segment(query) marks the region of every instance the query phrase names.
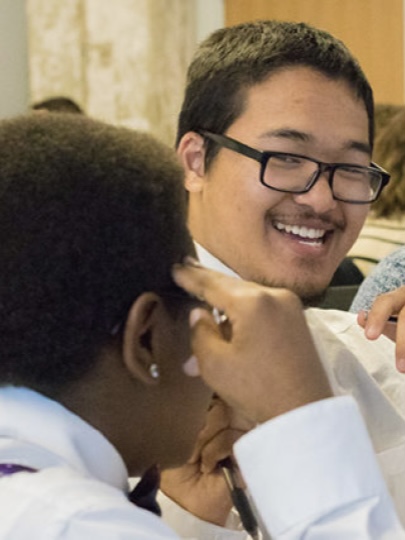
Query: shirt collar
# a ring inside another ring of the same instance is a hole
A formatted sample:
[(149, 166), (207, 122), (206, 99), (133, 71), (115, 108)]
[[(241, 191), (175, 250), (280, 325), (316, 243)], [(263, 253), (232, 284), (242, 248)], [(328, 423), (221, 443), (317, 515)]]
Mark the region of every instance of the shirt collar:
[(201, 245), (194, 241), (196, 251), (198, 258), (202, 265), (208, 268), (222, 273), (232, 277), (240, 278), (240, 276), (221, 261), (209, 252), (203, 247)]
[[(326, 320), (331, 328), (337, 333), (344, 333), (351, 327), (356, 324), (356, 316), (350, 313), (336, 310), (327, 310), (320, 308), (305, 308), (305, 314), (312, 314), (316, 321), (318, 319)], [(239, 275), (214, 256), (203, 247), (195, 241), (194, 242), (196, 251), (199, 261), (206, 267), (213, 270), (221, 272), (229, 276), (241, 279)], [(309, 318), (307, 322), (311, 323), (311, 318)]]
[(7, 386), (0, 389), (0, 461), (23, 464), (36, 468), (52, 465), (63, 465), (71, 467), (83, 474), (92, 476), (121, 490), (126, 490), (128, 474), (121, 456), (103, 434), (59, 403), (27, 388)]

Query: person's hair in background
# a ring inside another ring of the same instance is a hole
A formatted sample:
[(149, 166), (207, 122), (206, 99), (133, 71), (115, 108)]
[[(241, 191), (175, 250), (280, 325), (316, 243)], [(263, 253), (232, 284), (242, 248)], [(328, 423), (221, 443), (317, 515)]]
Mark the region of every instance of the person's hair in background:
[[(219, 134), (225, 133), (227, 129), (244, 111), (246, 90), (266, 80), (271, 74), (286, 68), (301, 66), (313, 68), (332, 79), (345, 80), (365, 105), (369, 121), (369, 141), (372, 146), (374, 136), (373, 99), (371, 88), (360, 66), (343, 43), (328, 33), (303, 23), (299, 24), (272, 20), (264, 20), (241, 24), (216, 31), (201, 44), (188, 70), (185, 95), (178, 123), (177, 144), (186, 132), (204, 130)], [(220, 146), (206, 139), (206, 167), (210, 164)]]
[(388, 123), (378, 132), (378, 136), (376, 137), (373, 157), (375, 161), (389, 171), (391, 175), (390, 181), (383, 191), (380, 198), (371, 206), (371, 216), (378, 218), (400, 218), (405, 216), (405, 107), (398, 107), (397, 111)]
[(31, 110), (37, 112), (42, 112), (44, 111), (60, 113), (85, 114), (82, 108), (72, 99), (68, 97), (62, 96), (57, 96), (53, 97), (50, 97), (35, 103), (31, 105)]
[(392, 120), (396, 114), (402, 110), (403, 106), (395, 104), (387, 103), (375, 103), (374, 110), (374, 126), (375, 138), (377, 138), (381, 132), (388, 124)]
[(173, 287), (170, 271), (172, 264), (179, 262), (193, 250), (185, 222), (186, 203), (182, 183), (183, 173), (171, 150), (148, 135), (90, 120), (84, 115), (58, 114), (31, 115), (0, 123), (0, 382), (27, 386), (53, 397), (91, 370), (102, 346), (110, 341), (112, 328), (122, 321), (135, 298), (145, 291), (159, 291)]
[(371, 205), (370, 212), (359, 237), (349, 254), (366, 277), (373, 270), (376, 264), (401, 246), (405, 244), (405, 107), (397, 105), (380, 105), (376, 110), (376, 115), (379, 119), (376, 123), (376, 135), (373, 154), (373, 159), (391, 174), (390, 181), (382, 192), (380, 198)]

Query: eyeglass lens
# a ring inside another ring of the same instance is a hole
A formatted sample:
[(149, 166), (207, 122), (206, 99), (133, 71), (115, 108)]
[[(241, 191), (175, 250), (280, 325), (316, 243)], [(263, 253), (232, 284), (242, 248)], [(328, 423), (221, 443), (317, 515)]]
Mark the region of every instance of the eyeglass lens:
[[(321, 173), (321, 166), (316, 162), (306, 158), (287, 154), (276, 154), (269, 157), (263, 172), (262, 182), (269, 187), (283, 191), (296, 192), (304, 192), (310, 189)], [(332, 166), (328, 172), (329, 177), (333, 173), (333, 181), (331, 185), (334, 196), (343, 200), (369, 201), (373, 200), (380, 187), (381, 181), (381, 176), (379, 172), (359, 167), (342, 166)]]

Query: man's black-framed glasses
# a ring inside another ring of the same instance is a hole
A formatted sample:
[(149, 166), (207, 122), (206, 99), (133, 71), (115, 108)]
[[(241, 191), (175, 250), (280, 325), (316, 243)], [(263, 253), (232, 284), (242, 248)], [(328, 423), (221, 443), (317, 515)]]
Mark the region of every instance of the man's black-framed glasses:
[(203, 130), (197, 131), (204, 137), (213, 141), (221, 146), (255, 160), (260, 163), (260, 182), (266, 187), (280, 192), (300, 194), (307, 193), (315, 184), (324, 172), (329, 172), (328, 180), (334, 199), (340, 201), (353, 204), (368, 204), (375, 201), (390, 178), (389, 173), (375, 163), (371, 163), (369, 167), (346, 163), (324, 163), (303, 155), (283, 152), (261, 151), (255, 149), (230, 137)]

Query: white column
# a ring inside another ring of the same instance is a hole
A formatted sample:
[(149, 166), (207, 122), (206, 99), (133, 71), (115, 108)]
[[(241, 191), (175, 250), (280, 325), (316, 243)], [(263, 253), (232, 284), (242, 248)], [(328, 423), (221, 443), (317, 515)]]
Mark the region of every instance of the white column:
[(1, 75), (0, 94), (0, 118), (7, 117), (23, 113), (28, 109), (28, 67), (27, 36), (25, 6), (25, 0), (0, 0), (0, 71)]
[(209, 34), (225, 25), (224, 0), (195, 0), (196, 4), (196, 18), (197, 42), (199, 42), (206, 38)]

